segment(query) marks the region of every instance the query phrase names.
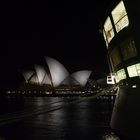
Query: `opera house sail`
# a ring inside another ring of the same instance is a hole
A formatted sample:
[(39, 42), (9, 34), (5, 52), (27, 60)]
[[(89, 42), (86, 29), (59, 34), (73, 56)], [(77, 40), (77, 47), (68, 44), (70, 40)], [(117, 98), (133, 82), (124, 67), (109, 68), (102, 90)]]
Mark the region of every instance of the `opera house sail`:
[(49, 57), (45, 57), (46, 61), (48, 65), (52, 81), (54, 87), (60, 86), (59, 85), (69, 74), (69, 73), (66, 69), (61, 63), (54, 59)]
[(45, 66), (38, 65), (34, 65), (34, 71), (32, 70), (28, 70), (30, 71), (23, 72), (23, 74), (25, 81), (26, 85), (33, 87), (34, 84), (36, 88), (37, 87), (41, 87), (42, 89), (46, 89), (48, 88), (52, 90), (54, 93), (54, 88), (55, 90), (57, 89), (61, 90), (67, 88), (67, 90), (73, 89), (73, 87), (79, 89), (81, 89), (86, 86), (86, 84), (92, 72), (91, 70), (83, 70), (75, 72), (71, 74), (69, 74), (68, 70), (58, 61), (56, 59), (49, 57), (45, 57), (45, 60), (47, 65)]
[(44, 67), (43, 66), (35, 65), (35, 68), (38, 79), (39, 84), (51, 84), (51, 82), (47, 73)]
[(92, 72), (93, 71), (86, 70), (82, 70), (84, 71), (79, 71), (72, 74), (71, 77), (73, 77), (73, 79), (74, 79), (80, 83), (80, 85), (84, 87), (86, 84), (88, 80), (90, 75)]
[(34, 73), (34, 71), (25, 71), (27, 72), (23, 72), (23, 75), (26, 82), (28, 82)]

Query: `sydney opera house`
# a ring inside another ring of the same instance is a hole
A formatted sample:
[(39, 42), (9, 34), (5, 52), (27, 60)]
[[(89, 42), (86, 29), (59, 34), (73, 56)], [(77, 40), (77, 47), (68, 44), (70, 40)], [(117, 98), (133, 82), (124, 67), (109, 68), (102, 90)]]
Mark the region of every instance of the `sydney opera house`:
[(25, 80), (24, 81), (20, 89), (25, 91), (38, 93), (38, 91), (41, 92), (41, 91), (47, 94), (56, 93), (77, 93), (77, 94), (82, 92), (85, 88), (89, 78), (92, 72), (91, 70), (83, 70), (75, 72), (71, 74), (68, 71), (62, 64), (55, 59), (54, 58), (46, 57), (45, 56), (46, 66), (36, 65), (34, 65), (34, 70), (31, 70), (25, 71), (22, 73)]

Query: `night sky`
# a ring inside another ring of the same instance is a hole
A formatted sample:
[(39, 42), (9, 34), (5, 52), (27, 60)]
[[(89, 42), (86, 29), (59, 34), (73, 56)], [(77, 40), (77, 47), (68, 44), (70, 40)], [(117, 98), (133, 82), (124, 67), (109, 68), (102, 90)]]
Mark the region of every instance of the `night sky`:
[(99, 26), (104, 17), (105, 13), (109, 4), (112, 0), (100, 0), (96, 1), (90, 0), (82, 1), (78, 0), (64, 1), (55, 1), (51, 0), (47, 1), (30, 1), (12, 1), (8, 3), (4, 12), (4, 35), (4, 45), (1, 46), (2, 49), (1, 54), (1, 77), (0, 81), (2, 87), (6, 85), (13, 85), (19, 82), (20, 76), (20, 71), (24, 69), (28, 69), (32, 68), (34, 64), (38, 64), (45, 65), (44, 56), (53, 57), (59, 61), (67, 68), (70, 73), (80, 70), (86, 69), (108, 73), (108, 67), (106, 57), (106, 49), (102, 34), (99, 33)]

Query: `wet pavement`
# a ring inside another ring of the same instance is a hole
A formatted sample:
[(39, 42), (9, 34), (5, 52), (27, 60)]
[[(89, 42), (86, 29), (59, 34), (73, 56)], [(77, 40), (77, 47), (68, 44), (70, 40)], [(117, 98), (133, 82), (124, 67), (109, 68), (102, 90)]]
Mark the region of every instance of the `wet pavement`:
[[(103, 140), (104, 136), (112, 132), (110, 125), (109, 125), (113, 106), (115, 102), (113, 100), (103, 99), (93, 99), (89, 97), (89, 99), (78, 103), (75, 102), (71, 104), (69, 103), (73, 100), (80, 100), (84, 97), (70, 97), (72, 98), (66, 97), (30, 97), (14, 98), (9, 97), (9, 98), (4, 100), (6, 101), (1, 103), (2, 112), (1, 110), (1, 116), (5, 116), (10, 118), (10, 115), (14, 113), (17, 115), (21, 113), (23, 114), (29, 114), (35, 111), (43, 110), (44, 112), (34, 115), (27, 117), (8, 123), (0, 124), (0, 133), (1, 139), (10, 140), (29, 140), (27, 139), (34, 140), (71, 140), (75, 139), (86, 140)], [(60, 107), (62, 108), (54, 109), (52, 108), (56, 107)], [(70, 104), (67, 107), (66, 104)]]

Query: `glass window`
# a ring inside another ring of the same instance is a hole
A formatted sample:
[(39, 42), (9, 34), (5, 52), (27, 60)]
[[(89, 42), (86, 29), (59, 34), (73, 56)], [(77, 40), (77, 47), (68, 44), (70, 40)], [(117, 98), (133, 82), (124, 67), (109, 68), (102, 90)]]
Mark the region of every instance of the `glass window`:
[(103, 29), (103, 34), (106, 45), (107, 49), (108, 47), (108, 43), (106, 38), (105, 31)]
[(127, 14), (123, 1), (122, 1), (113, 9), (112, 14), (113, 20), (115, 25), (116, 31), (119, 32), (121, 30), (125, 27), (129, 25), (129, 22)]
[(136, 64), (136, 67), (138, 75), (140, 76), (140, 63)]
[(111, 53), (111, 57), (113, 64), (113, 66), (115, 66), (121, 63), (121, 59), (120, 54), (118, 50), (118, 48), (114, 48)]
[(129, 38), (130, 39), (128, 39), (122, 43), (120, 45), (121, 50), (123, 57), (124, 60), (126, 60), (130, 58), (135, 57), (137, 54), (137, 50), (136, 49), (134, 40)]
[(130, 77), (140, 76), (140, 63), (134, 65), (132, 65), (128, 67), (127, 68), (129, 76)]
[(114, 32), (113, 27), (111, 22), (110, 17), (107, 17), (106, 21), (105, 22), (104, 27), (106, 38), (108, 43), (111, 41), (114, 36)]
[(117, 84), (120, 80), (117, 74), (118, 73), (115, 73), (115, 78)]
[(124, 69), (120, 69), (122, 70), (117, 71), (117, 77), (119, 81), (123, 79), (126, 79), (126, 74)]

